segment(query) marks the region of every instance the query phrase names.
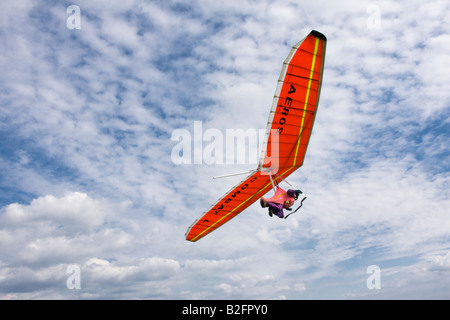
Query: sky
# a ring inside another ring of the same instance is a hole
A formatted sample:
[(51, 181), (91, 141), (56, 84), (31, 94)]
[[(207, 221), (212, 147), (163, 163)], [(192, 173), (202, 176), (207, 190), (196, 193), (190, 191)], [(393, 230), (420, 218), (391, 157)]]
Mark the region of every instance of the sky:
[[(450, 299), (450, 90), (450, 4), (447, 0), (421, 1), (263, 1), (241, 0), (219, 1), (202, 0), (182, 1), (58, 1), (2, 0), (0, 8), (0, 299)], [(222, 227), (194, 244), (185, 240), (186, 229), (221, 196), (245, 177), (211, 178), (215, 176), (255, 169), (253, 161), (238, 161), (241, 154), (254, 149), (254, 142), (223, 152), (223, 161), (194, 161), (195, 156), (209, 154), (213, 138), (237, 129), (253, 133), (265, 129), (281, 66), (292, 47), (314, 29), (328, 37), (323, 84), (316, 121), (303, 167), (288, 179), (309, 195), (302, 208), (286, 220), (271, 217), (256, 203)], [(183, 162), (174, 160), (180, 141), (176, 133), (192, 134), (190, 160)]]

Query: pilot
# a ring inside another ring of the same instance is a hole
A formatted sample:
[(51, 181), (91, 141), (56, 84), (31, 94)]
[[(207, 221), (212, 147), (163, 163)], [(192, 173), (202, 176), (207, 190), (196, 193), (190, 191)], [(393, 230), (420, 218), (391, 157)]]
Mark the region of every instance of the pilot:
[(260, 204), (262, 208), (269, 207), (269, 216), (273, 216), (274, 214), (280, 218), (284, 218), (283, 208), (291, 211), (295, 201), (298, 199), (299, 195), (303, 193), (301, 190), (296, 190), (290, 189), (286, 192), (282, 189), (278, 187), (276, 192), (274, 196), (268, 199), (264, 198), (260, 198)]

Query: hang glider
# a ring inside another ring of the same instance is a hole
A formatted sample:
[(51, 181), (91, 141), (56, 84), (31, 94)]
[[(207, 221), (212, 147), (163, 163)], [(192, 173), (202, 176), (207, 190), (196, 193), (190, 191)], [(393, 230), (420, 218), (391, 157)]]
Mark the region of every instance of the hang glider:
[(285, 179), (302, 165), (310, 138), (318, 106), (324, 66), (326, 44), (327, 40), (323, 33), (313, 30), (309, 35), (293, 47), (283, 64), (268, 121), (265, 138), (258, 167), (246, 178), (228, 192), (199, 217), (188, 229), (186, 233), (186, 241), (197, 241), (233, 218), (247, 208), (271, 189), (273, 184)]

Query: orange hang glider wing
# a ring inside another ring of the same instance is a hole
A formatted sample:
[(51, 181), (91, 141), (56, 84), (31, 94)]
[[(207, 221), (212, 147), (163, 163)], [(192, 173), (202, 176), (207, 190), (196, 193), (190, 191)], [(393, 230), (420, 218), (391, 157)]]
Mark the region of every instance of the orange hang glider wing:
[(272, 188), (270, 179), (266, 172), (256, 171), (233, 188), (214, 204), (198, 219), (190, 226), (186, 233), (186, 239), (190, 241), (196, 241), (224, 224), (244, 210), (265, 194)]
[(285, 178), (302, 165), (310, 138), (318, 106), (323, 74), (326, 44), (326, 37), (314, 29), (307, 37), (294, 46), (285, 61), (279, 79), (268, 121), (267, 128), (258, 170), (268, 168), (282, 177)]
[(307, 37), (294, 46), (284, 63), (275, 94), (270, 114), (260, 160), (257, 170), (233, 188), (214, 204), (199, 218), (189, 227), (186, 233), (186, 239), (190, 241), (197, 241), (230, 220), (255, 202), (272, 188), (271, 175), (276, 174), (273, 178), (277, 183), (288, 176), (302, 165), (310, 137), (318, 105), (325, 57), (326, 37), (317, 31), (312, 31)]

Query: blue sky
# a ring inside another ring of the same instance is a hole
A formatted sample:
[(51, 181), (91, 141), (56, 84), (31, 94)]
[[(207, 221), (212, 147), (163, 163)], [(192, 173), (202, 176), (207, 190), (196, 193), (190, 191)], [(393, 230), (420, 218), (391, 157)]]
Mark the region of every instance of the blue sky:
[[(0, 20), (0, 298), (97, 299), (103, 298), (184, 299), (448, 299), (450, 280), (449, 157), (450, 7), (447, 1), (317, 1), (308, 4), (295, 1), (96, 1), (19, 1), (1, 1)], [(173, 164), (170, 154), (176, 143), (170, 139), (175, 129), (193, 130), (194, 120), (225, 133), (227, 129), (264, 130), (282, 63), (291, 47), (315, 28), (329, 38), (320, 106), (304, 167), (290, 179), (309, 195), (301, 210), (284, 221), (271, 218), (255, 204), (223, 227), (195, 244), (184, 240), (185, 229), (216, 200), (240, 180), (241, 176), (213, 181), (212, 176), (254, 169), (255, 164)], [(66, 28), (67, 6), (74, 4), (81, 8), (81, 30)], [(381, 268), (381, 289), (368, 290), (366, 269), (373, 264)], [(81, 273), (81, 290), (66, 288), (67, 267), (77, 265)]]

